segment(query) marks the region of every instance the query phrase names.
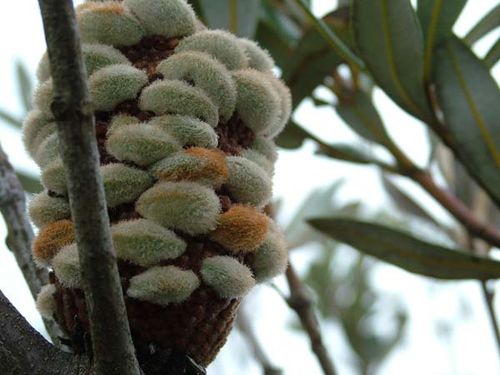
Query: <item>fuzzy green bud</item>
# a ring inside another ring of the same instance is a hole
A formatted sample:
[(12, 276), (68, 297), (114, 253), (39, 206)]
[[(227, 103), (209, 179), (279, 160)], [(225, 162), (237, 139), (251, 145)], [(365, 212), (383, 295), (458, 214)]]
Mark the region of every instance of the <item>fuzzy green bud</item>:
[(166, 306), (173, 303), (180, 303), (186, 300), (201, 283), (194, 272), (190, 270), (184, 270), (175, 266), (166, 266), (164, 267), (154, 267), (140, 274), (135, 276), (130, 279), (130, 285), (127, 291), (129, 297), (163, 306)]
[(265, 133), (266, 137), (272, 138), (276, 136), (281, 132), (288, 122), (291, 114), (292, 108), (292, 99), (290, 91), (288, 87), (279, 79), (273, 76), (271, 76), (269, 81), (273, 87), (278, 96), (280, 105), (280, 109), (278, 119), (273, 126), (268, 129)]
[(206, 30), (197, 33), (181, 41), (176, 49), (176, 52), (189, 51), (198, 51), (207, 53), (226, 66), (230, 70), (234, 70), (246, 68), (248, 65), (248, 59), (243, 48), (239, 42), (238, 38), (228, 32), (221, 30)]
[(59, 157), (46, 166), (41, 175), (41, 181), (44, 187), (45, 187), (49, 190), (54, 192), (60, 195), (66, 195), (67, 191), (66, 180), (64, 168), (62, 161)]
[(267, 235), (262, 245), (258, 247), (255, 252), (254, 261), (252, 266), (257, 282), (263, 282), (285, 272), (288, 262), (288, 253), (285, 239), (281, 231), (277, 227), (275, 223), (271, 221)]
[(148, 83), (147, 73), (128, 65), (118, 64), (107, 66), (97, 71), (89, 77), (89, 90), (95, 109), (102, 111), (112, 111), (116, 105), (126, 100), (135, 99), (142, 87)]
[(227, 256), (214, 256), (204, 260), (202, 265), (201, 272), (203, 282), (212, 288), (222, 298), (236, 298), (244, 296), (256, 283), (249, 268), (241, 263), (235, 258)]
[(204, 234), (215, 228), (217, 221), (218, 215), (221, 209), (220, 202), (213, 190), (199, 184), (191, 182), (160, 182), (141, 195), (136, 204), (136, 210), (144, 217), (154, 221), (168, 228), (180, 230), (188, 234), (193, 235)]
[(217, 147), (218, 141), (218, 137), (213, 128), (208, 124), (194, 117), (179, 115), (166, 115), (152, 118), (149, 123), (153, 126), (158, 127), (172, 136), (183, 146), (195, 146), (207, 148), (213, 148)]
[(262, 154), (252, 149), (247, 149), (243, 151), (242, 150), (241, 156), (253, 162), (262, 168), (268, 175), (272, 177), (274, 173), (274, 163), (267, 158)]
[(31, 110), (29, 113), (23, 124), (23, 141), (26, 148), (31, 157), (33, 157), (37, 154), (39, 146), (45, 138), (46, 138), (57, 131), (56, 123), (49, 119), (46, 114), (43, 113), (39, 110)]
[(151, 111), (157, 114), (175, 114), (192, 116), (208, 123), (214, 128), (217, 124), (219, 119), (217, 107), (203, 91), (184, 82), (175, 80), (163, 80), (154, 82), (143, 90), (140, 97), (139, 108), (146, 111)]
[(272, 181), (267, 173), (255, 163), (243, 157), (232, 156), (227, 158), (229, 173), (229, 177), (224, 186), (225, 186), (232, 197), (241, 203), (250, 204), (259, 207), (266, 205), (271, 198), (272, 192)]
[(147, 219), (136, 219), (138, 220), (123, 221), (112, 226), (111, 231), (115, 250), (118, 258), (123, 259), (144, 267), (149, 267), (158, 264), (160, 261), (175, 258), (183, 254), (186, 249), (186, 243), (173, 232)]
[(57, 277), (62, 285), (68, 288), (82, 288), (82, 283), (79, 259), (77, 244), (73, 243), (73, 244), (63, 247), (52, 260), (52, 267)]
[(56, 311), (56, 304), (54, 296), (56, 292), (56, 287), (52, 284), (48, 284), (43, 286), (37, 296), (36, 301), (36, 307), (42, 317), (46, 319), (52, 320), (54, 315)]
[(125, 46), (137, 44), (145, 35), (144, 29), (136, 18), (132, 14), (129, 10), (124, 7), (120, 2), (114, 1), (96, 2), (98, 1), (90, 1), (78, 6), (76, 14), (81, 38), (84, 43), (100, 43), (108, 45), (121, 46)]
[(223, 121), (229, 120), (236, 106), (236, 88), (229, 72), (224, 65), (205, 53), (193, 51), (188, 51), (175, 54), (159, 64), (156, 71), (160, 73), (167, 79), (178, 80), (184, 80), (203, 90), (218, 108), (220, 116)]
[(37, 151), (34, 157), (35, 162), (43, 169), (47, 165), (59, 157), (59, 142), (57, 133), (53, 133), (47, 137), (43, 140), (39, 146)]
[(249, 70), (241, 70), (233, 73), (233, 77), (236, 83), (238, 95), (237, 102), (237, 111), (246, 126), (253, 130), (257, 135), (264, 134), (274, 127), (279, 119), (281, 107), (280, 99), (273, 86), (269, 81), (269, 75), (255, 70), (247, 69)]
[(47, 190), (34, 196), (29, 203), (29, 215), (34, 224), (39, 228), (49, 223), (69, 218), (71, 215), (69, 203), (64, 198), (52, 197), (48, 195)]
[(106, 148), (109, 154), (121, 161), (130, 161), (140, 166), (148, 166), (159, 160), (164, 158), (182, 149), (177, 141), (161, 130), (148, 124), (133, 124), (131, 125), (123, 125), (111, 133), (106, 142)]
[(124, 0), (124, 5), (130, 9), (141, 22), (145, 29), (148, 35), (161, 35), (167, 37), (181, 37), (193, 34), (195, 30), (196, 17), (192, 8), (186, 1), (182, 0)]
[(102, 176), (107, 205), (109, 207), (113, 207), (125, 203), (132, 202), (143, 192), (153, 184), (153, 180), (147, 172), (119, 163), (106, 164), (100, 168)]
[(271, 71), (275, 64), (274, 61), (267, 50), (262, 49), (257, 43), (251, 40), (244, 38), (240, 38), (239, 41), (243, 48), (249, 60), (248, 67), (263, 72), (267, 72)]
[(277, 147), (273, 141), (267, 138), (261, 136), (257, 136), (252, 143), (251, 149), (259, 153), (264, 155), (267, 159), (274, 163), (278, 157)]

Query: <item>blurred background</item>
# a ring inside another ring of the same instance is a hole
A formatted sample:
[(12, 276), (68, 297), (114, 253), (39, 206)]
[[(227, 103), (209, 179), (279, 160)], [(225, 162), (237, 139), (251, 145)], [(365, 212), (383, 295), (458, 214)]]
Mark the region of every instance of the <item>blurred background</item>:
[[(286, 231), (291, 250), (291, 260), (313, 294), (325, 342), (337, 365), (340, 374), (358, 374), (495, 375), (500, 373), (498, 353), (478, 283), (470, 281), (456, 282), (437, 281), (411, 274), (366, 256), (347, 246), (327, 239), (310, 229), (304, 222), (305, 218), (340, 213), (401, 227), (444, 244), (451, 244), (457, 223), (424, 192), (408, 180), (383, 175), (377, 167), (336, 160), (317, 154), (314, 143), (308, 140), (301, 144), (280, 149), (280, 157), (276, 166), (274, 192), (278, 221)], [(45, 49), (43, 31), (36, 0), (0, 3), (0, 44), (2, 48), (0, 63), (0, 143), (23, 180), (28, 191), (37, 191), (39, 170), (24, 150), (19, 127), (30, 103), (38, 61)], [(240, 329), (234, 330), (216, 362), (209, 367), (209, 374), (261, 374), (262, 370), (255, 357), (248, 339), (248, 329), (255, 333), (259, 344), (274, 365), (287, 375), (320, 374), (320, 369), (297, 319), (282, 297), (288, 290), (284, 278), (278, 278), (271, 284), (258, 287), (245, 299)], [(321, 85), (299, 104), (294, 114), (294, 120), (310, 132), (325, 141), (366, 147), (383, 159), (386, 155), (356, 135), (327, 103), (336, 101), (331, 92)], [(380, 89), (374, 89), (374, 101), (393, 139), (419, 166), (427, 165), (432, 146), (428, 132), (421, 123), (401, 110)], [(36, 329), (43, 332), (43, 325), (16, 263), (2, 241), (0, 247), (0, 288)], [(478, 20), (500, 3), (496, 0), (475, 0), (468, 3), (453, 29), (457, 35), (464, 36)], [(273, 22), (273, 7), (286, 6), (292, 2), (268, 0), (263, 9), (256, 36), (265, 32)], [(474, 45), (474, 51), (482, 57), (499, 38), (500, 30), (496, 28)], [(323, 17), (337, 7), (336, 0), (313, 0), (310, 5), (315, 16)], [(436, 166), (432, 167), (439, 184), (449, 184), (449, 177)], [(0, 220), (0, 238), (6, 238), (5, 225)], [(495, 78), (500, 78), (499, 64), (492, 71)], [(500, 314), (500, 301), (497, 297), (495, 311)], [(415, 202), (425, 210), (415, 209)]]

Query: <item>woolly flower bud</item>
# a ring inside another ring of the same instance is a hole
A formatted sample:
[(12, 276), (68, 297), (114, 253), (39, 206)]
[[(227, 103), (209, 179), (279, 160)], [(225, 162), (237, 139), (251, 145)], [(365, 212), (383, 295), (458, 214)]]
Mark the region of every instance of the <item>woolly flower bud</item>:
[(113, 116), (109, 125), (107, 129), (107, 133), (108, 137), (116, 130), (121, 128), (123, 126), (135, 124), (139, 124), (141, 122), (140, 121), (137, 117), (128, 115), (120, 114)]
[(165, 79), (180, 80), (184, 80), (203, 90), (218, 108), (219, 113), (223, 121), (229, 120), (236, 106), (236, 88), (229, 72), (224, 65), (205, 53), (193, 51), (187, 51), (173, 55), (159, 64), (157, 68), (157, 72), (161, 73)]
[(117, 46), (124, 46), (137, 44), (143, 38), (145, 34), (144, 30), (139, 22), (121, 3), (114, 1), (96, 2), (98, 1), (89, 1), (77, 7), (77, 19), (80, 31), (81, 40), (85, 43), (99, 43)]
[(72, 243), (75, 237), (74, 232), (74, 227), (72, 221), (68, 220), (61, 220), (49, 224), (41, 228), (41, 229), (34, 241), (32, 247), (33, 258), (40, 264), (48, 264), (52, 259), (63, 247)]
[(141, 195), (136, 204), (136, 210), (144, 217), (152, 220), (168, 228), (177, 229), (192, 235), (196, 235), (206, 233), (215, 228), (218, 215), (221, 209), (219, 199), (213, 190), (199, 184), (190, 182), (160, 182)]
[(193, 147), (164, 159), (153, 165), (150, 171), (156, 177), (161, 180), (174, 181), (193, 181), (216, 188), (221, 186), (228, 177), (228, 169), (225, 156), (220, 150), (211, 150), (197, 147)]
[(49, 196), (46, 191), (44, 191), (34, 196), (29, 205), (29, 214), (31, 219), (37, 227), (41, 227), (52, 222), (68, 218), (71, 216), (69, 203), (65, 199)]
[(152, 111), (158, 114), (176, 114), (192, 116), (196, 117), (208, 123), (214, 128), (218, 122), (218, 112), (216, 107), (206, 94), (201, 90), (181, 81), (174, 80), (170, 81), (164, 81), (156, 81), (144, 89), (141, 94), (139, 104), (139, 109), (147, 111)]
[(95, 109), (102, 111), (110, 111), (118, 104), (126, 100), (135, 98), (142, 87), (148, 83), (147, 73), (130, 66), (121, 64), (107, 66), (99, 70), (90, 76), (89, 83), (89, 90)]
[(269, 202), (272, 192), (272, 183), (270, 178), (263, 169), (253, 162), (242, 157), (232, 156), (227, 158), (229, 173), (229, 177), (227, 181), (224, 185), (234, 199), (241, 203), (250, 204), (258, 207), (262, 207)]
[(207, 31), (202, 31), (180, 41), (180, 42), (176, 49), (176, 52), (187, 51), (198, 51), (207, 53), (225, 65), (230, 70), (234, 70), (246, 68), (248, 65), (248, 60), (244, 50), (240, 44), (238, 38), (228, 32), (220, 30), (205, 30)]
[(173, 136), (183, 146), (195, 146), (209, 148), (213, 148), (217, 147), (218, 137), (213, 128), (207, 123), (190, 116), (174, 115), (157, 116), (150, 120), (151, 125), (159, 128)]
[(124, 5), (130, 9), (141, 22), (149, 35), (161, 35), (167, 37), (180, 37), (190, 35), (195, 32), (195, 26), (196, 18), (193, 10), (187, 2), (183, 0), (124, 0)]
[(53, 101), (53, 84), (52, 79), (48, 79), (37, 87), (34, 93), (33, 100), (34, 108), (42, 112), (44, 116), (52, 118), (53, 117), (51, 109), (51, 105)]
[(38, 150), (40, 143), (47, 137), (57, 131), (56, 123), (52, 121), (44, 114), (38, 110), (31, 110), (29, 113), (23, 124), (23, 141), (26, 148), (31, 157), (35, 156)]
[(60, 251), (52, 260), (52, 266), (55, 273), (62, 285), (68, 288), (81, 288), (82, 283), (77, 244), (74, 243), (64, 247)]
[(288, 256), (286, 243), (283, 234), (276, 226), (274, 222), (271, 222), (267, 235), (262, 245), (258, 247), (255, 253), (254, 261), (252, 266), (257, 282), (262, 282), (270, 279), (284, 272), (285, 272), (288, 262)]
[(219, 216), (217, 229), (210, 234), (210, 238), (223, 246), (227, 249), (235, 253), (245, 253), (253, 250), (263, 242), (267, 232), (268, 224), (268, 220), (267, 216), (259, 212), (254, 207), (237, 204), (239, 205), (233, 205), (230, 209)]
[(254, 150), (250, 149), (245, 149), (241, 154), (241, 156), (253, 162), (259, 166), (271, 177), (274, 173), (274, 163), (267, 158), (262, 154)]
[(153, 266), (163, 260), (176, 258), (185, 252), (187, 244), (173, 232), (149, 220), (143, 219), (136, 219), (138, 220), (124, 221), (112, 226), (111, 231), (115, 250), (118, 258), (126, 260), (138, 265), (145, 267)]
[(52, 191), (60, 195), (66, 195), (67, 191), (66, 180), (65, 173), (62, 161), (59, 157), (57, 159), (48, 164), (42, 172), (41, 177), (41, 181), (43, 185), (48, 190)]
[(222, 298), (235, 298), (244, 296), (255, 284), (255, 281), (249, 268), (242, 264), (233, 257), (225, 256), (213, 256), (215, 257), (206, 258), (203, 262), (201, 270), (202, 280), (208, 285)]
[(237, 111), (245, 124), (257, 134), (261, 134), (265, 133), (279, 121), (280, 109), (280, 99), (271, 83), (269, 83), (269, 75), (253, 70), (242, 70), (232, 73), (236, 83), (238, 95), (237, 102)]
[(181, 146), (166, 133), (159, 129), (146, 124), (134, 124), (130, 125), (123, 125), (111, 133), (106, 142), (106, 148), (108, 152), (119, 160), (131, 161), (140, 166), (147, 166), (177, 151), (181, 150)]
[(143, 192), (150, 187), (154, 182), (147, 172), (118, 163), (106, 164), (100, 168), (102, 176), (107, 205), (109, 207), (114, 207), (124, 203), (132, 202)]
[(270, 71), (275, 65), (274, 61), (270, 55), (267, 50), (262, 49), (257, 43), (251, 40), (244, 38), (240, 38), (239, 41), (243, 48), (247, 56), (249, 61), (248, 66), (253, 69), (264, 72)]
[(280, 108), (278, 119), (273, 126), (266, 131), (265, 134), (267, 137), (272, 138), (279, 134), (283, 129), (286, 125), (290, 117), (292, 109), (292, 99), (290, 91), (288, 87), (279, 79), (273, 76), (271, 76), (269, 81), (273, 87), (279, 98)]
[(36, 307), (43, 318), (48, 319), (52, 319), (56, 311), (56, 303), (54, 297), (55, 292), (56, 294), (56, 287), (52, 284), (48, 284), (43, 286), (37, 296), (36, 301)]
[(154, 267), (140, 274), (135, 276), (130, 279), (130, 285), (127, 291), (127, 296), (137, 299), (164, 306), (173, 303), (180, 303), (186, 300), (201, 283), (194, 272), (190, 270), (183, 270), (174, 266), (166, 266), (164, 267)]
[(44, 139), (39, 146), (36, 153), (34, 157), (35, 162), (42, 168), (43, 168), (50, 163), (55, 160), (59, 157), (59, 142), (57, 133), (53, 133)]
[[(99, 69), (109, 65), (118, 64), (130, 65), (131, 64), (127, 58), (119, 51), (111, 46), (96, 43), (94, 44), (82, 44), (82, 52), (84, 64), (86, 68), (87, 76), (89, 76), (94, 72)], [(37, 77), (40, 82), (42, 82), (50, 78), (50, 64), (48, 55), (46, 52), (40, 61), (37, 71)]]
[(274, 163), (278, 159), (278, 154), (277, 149), (275, 143), (271, 140), (267, 138), (260, 136), (256, 136), (251, 146), (251, 149), (262, 154), (269, 160)]

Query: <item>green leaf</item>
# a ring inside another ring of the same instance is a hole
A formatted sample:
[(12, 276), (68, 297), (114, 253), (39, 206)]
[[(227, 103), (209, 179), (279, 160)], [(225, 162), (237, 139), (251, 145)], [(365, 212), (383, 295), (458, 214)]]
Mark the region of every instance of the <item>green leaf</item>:
[(11, 125), (21, 129), (23, 121), (15, 116), (4, 110), (0, 109), (0, 119)]
[(423, 48), (422, 33), (414, 10), (408, 0), (353, 0), (352, 24), (358, 49), (369, 70), (380, 87), (400, 106), (413, 115), (421, 119), (427, 119), (431, 117), (423, 83)]
[(365, 147), (359, 146), (355, 146), (347, 144), (339, 143), (333, 144), (321, 144), (319, 149), (318, 154), (326, 156), (343, 161), (346, 161), (359, 164), (370, 164), (374, 163), (370, 150)]
[(301, 147), (305, 139), (309, 138), (310, 134), (300, 126), (296, 123), (291, 120), (288, 124), (280, 134), (276, 140), (276, 144), (280, 147), (287, 149), (295, 149)]
[(465, 40), (467, 44), (471, 45), (494, 29), (500, 26), (500, 4), (495, 7), (489, 12), (469, 31), (465, 37)]
[(454, 149), (469, 172), (483, 187), (496, 202), (500, 204), (500, 130), (500, 93), (499, 88), (486, 67), (463, 42), (456, 38), (451, 38), (436, 51), (435, 78), (437, 97), (449, 130), (449, 134), (455, 145)]
[[(306, 97), (311, 95), (314, 89), (322, 83), (326, 76), (332, 73), (343, 61), (341, 57), (328, 45), (322, 35), (312, 25), (305, 31), (303, 36), (296, 47), (288, 58), (287, 63), (283, 68), (283, 78), (291, 90), (292, 95), (293, 107), (296, 107)], [(325, 25), (336, 32), (342, 40), (352, 45), (352, 41), (349, 41), (349, 24), (348, 26), (349, 13), (347, 8), (342, 8), (324, 17), (323, 21)]]
[(440, 279), (476, 279), (483, 280), (500, 278), (500, 262), (494, 260), (420, 240), (408, 234), (377, 224), (355, 220), (339, 218), (316, 218), (308, 221), (312, 226), (330, 237), (348, 244), (367, 254), (397, 266), (410, 272)]
[(386, 131), (383, 123), (372, 101), (370, 96), (363, 92), (357, 91), (354, 95), (348, 98), (339, 98), (339, 102), (336, 107), (337, 112), (342, 119), (351, 127), (351, 129), (361, 136), (379, 144), (386, 145), (392, 143)]
[(25, 66), (22, 62), (18, 61), (16, 64), (16, 72), (20, 93), (21, 100), (25, 111), (28, 112), (31, 108), (33, 85), (30, 75)]
[(386, 191), (393, 201), (402, 212), (406, 213), (419, 218), (427, 222), (429, 222), (441, 228), (441, 223), (440, 223), (422, 207), (411, 198), (407, 193), (402, 190), (384, 174), (382, 174), (382, 184)]
[(35, 194), (41, 192), (43, 189), (42, 185), (41, 185), (39, 180), (35, 177), (34, 176), (24, 172), (18, 171), (16, 171), (17, 176), (26, 192)]
[(468, 0), (456, 0), (452, 1), (440, 0), (418, 0), (417, 12), (423, 31), (425, 42), (424, 73), (426, 81), (430, 74), (432, 63), (434, 48), (451, 35), (453, 26)]
[(303, 245), (306, 243), (317, 240), (323, 236), (308, 226), (306, 220), (314, 216), (332, 214), (333, 210), (333, 206), (332, 199), (343, 183), (343, 179), (335, 182), (325, 189), (315, 189), (303, 202), (290, 223), (286, 228), (285, 232), (285, 236), (290, 249), (292, 249)]
[[(255, 34), (260, 13), (261, 1), (259, 0), (237, 0), (236, 3), (237, 23), (236, 21), (237, 30), (236, 34), (242, 37), (253, 38)], [(216, 28), (230, 30), (231, 28), (231, 13), (230, 0), (197, 0), (202, 11), (205, 20), (210, 28)]]
[(498, 39), (495, 43), (490, 49), (487, 53), (483, 60), (488, 67), (491, 68), (497, 63), (500, 58), (500, 39)]

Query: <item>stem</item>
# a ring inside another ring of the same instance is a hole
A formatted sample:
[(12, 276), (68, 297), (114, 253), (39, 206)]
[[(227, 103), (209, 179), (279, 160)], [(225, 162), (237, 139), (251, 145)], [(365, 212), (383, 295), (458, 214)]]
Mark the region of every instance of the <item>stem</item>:
[(116, 260), (112, 244), (101, 176), (99, 170), (99, 156), (96, 141), (93, 112), (90, 101), (72, 0), (39, 0), (45, 32), (54, 90), (54, 101), (51, 108), (57, 123), (60, 149), (67, 181), (72, 217), (74, 222), (87, 309), (89, 317), (94, 362), (97, 375), (139, 375), (140, 371), (131, 337)]
[(481, 287), (487, 310), (490, 320), (492, 328), (493, 333), (495, 337), (498, 351), (500, 355), (500, 332), (499, 323), (495, 313), (493, 301), (494, 301), (494, 292), (489, 289), (486, 281), (481, 281)]
[(311, 347), (318, 360), (325, 375), (336, 375), (335, 366), (324, 344), (318, 321), (313, 308), (313, 303), (307, 290), (290, 262), (286, 272), (287, 279), (290, 290), (290, 297), (286, 300), (288, 304), (297, 314), (305, 331), (309, 337), (311, 343)]
[(250, 320), (244, 308), (240, 308), (237, 317), (236, 323), (237, 327), (247, 340), (251, 347), (255, 358), (261, 366), (263, 370), (264, 375), (280, 375), (283, 373), (282, 370), (277, 368), (273, 366), (270, 360), (259, 343), (259, 342), (249, 320)]
[(237, 34), (238, 32), (238, 23), (237, 4), (237, 0), (229, 0), (229, 12), (230, 30), (233, 34)]
[[(34, 299), (38, 293), (42, 285), (48, 283), (48, 275), (46, 270), (36, 266), (31, 255), (31, 245), (33, 238), (33, 230), (26, 214), (25, 192), (15, 172), (6, 155), (0, 145), (0, 211), (6, 224), (8, 234), (6, 241), (7, 246), (12, 252)], [(62, 336), (62, 332), (54, 322), (44, 319), (44, 324), (49, 335), (54, 343), (59, 344), (58, 336)]]

